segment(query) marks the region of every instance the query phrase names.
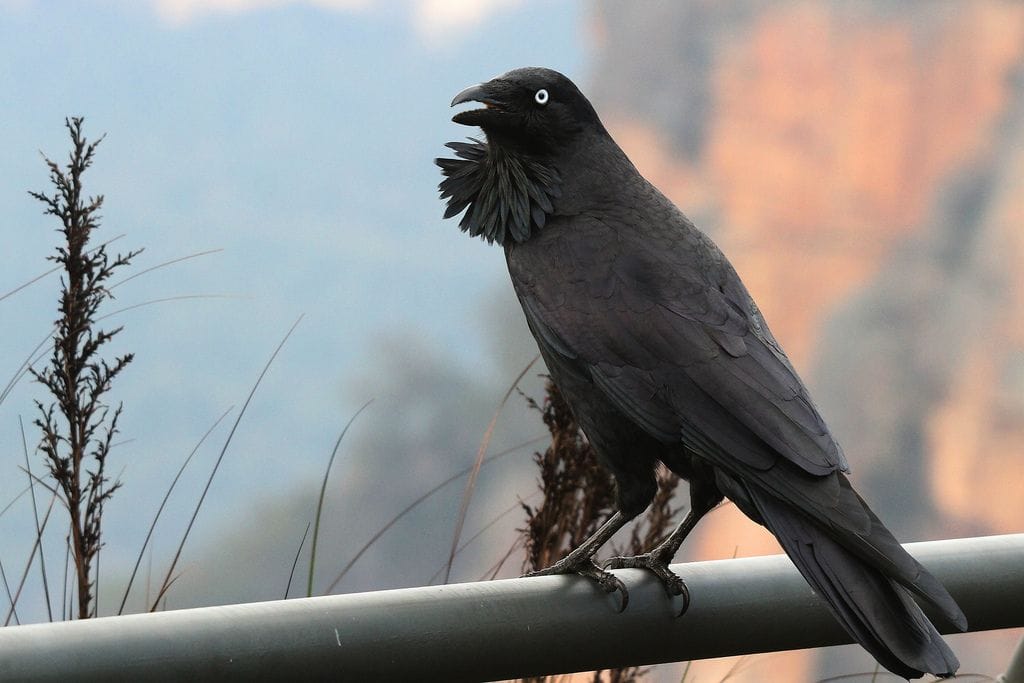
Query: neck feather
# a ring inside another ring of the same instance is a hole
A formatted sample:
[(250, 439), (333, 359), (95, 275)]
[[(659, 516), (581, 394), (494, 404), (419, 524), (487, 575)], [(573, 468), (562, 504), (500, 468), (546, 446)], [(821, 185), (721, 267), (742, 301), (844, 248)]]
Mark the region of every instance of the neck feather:
[(450, 142), (446, 146), (454, 151), (457, 158), (435, 160), (445, 178), (440, 184), (441, 197), (448, 199), (444, 218), (450, 218), (466, 210), (459, 224), (463, 231), (503, 246), (513, 242), (524, 242), (544, 227), (547, 216), (553, 212), (553, 201), (561, 195), (561, 178), (556, 170), (533, 158), (507, 151), (470, 137), (469, 142)]

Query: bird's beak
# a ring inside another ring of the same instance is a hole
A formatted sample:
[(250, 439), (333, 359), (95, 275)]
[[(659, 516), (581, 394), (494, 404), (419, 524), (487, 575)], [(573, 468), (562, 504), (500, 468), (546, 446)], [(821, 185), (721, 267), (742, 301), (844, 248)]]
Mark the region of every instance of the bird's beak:
[(497, 117), (502, 116), (504, 112), (504, 105), (495, 95), (495, 89), (492, 83), (488, 82), (469, 87), (456, 94), (451, 103), (452, 107), (468, 102), (481, 102), (485, 108), (473, 109), (459, 112), (454, 115), (452, 120), (458, 124), (485, 127), (493, 123)]
[(478, 84), (467, 88), (458, 93), (453, 99), (450, 106), (454, 107), (459, 104), (472, 101), (484, 102), (487, 97), (483, 84)]

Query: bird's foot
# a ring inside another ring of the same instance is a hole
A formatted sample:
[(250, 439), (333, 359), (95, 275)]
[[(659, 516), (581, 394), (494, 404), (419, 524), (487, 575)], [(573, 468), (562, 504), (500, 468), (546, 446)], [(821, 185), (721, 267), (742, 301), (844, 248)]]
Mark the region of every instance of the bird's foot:
[(626, 609), (629, 599), (628, 591), (624, 583), (613, 574), (598, 567), (591, 558), (573, 559), (571, 555), (546, 568), (525, 574), (525, 577), (529, 577), (568, 574), (576, 574), (591, 579), (605, 592), (610, 593), (618, 591), (621, 595), (620, 613)]
[(663, 584), (667, 594), (671, 598), (681, 596), (683, 603), (676, 617), (682, 616), (688, 609), (690, 602), (690, 594), (685, 582), (677, 575), (669, 569), (668, 559), (655, 551), (634, 556), (609, 558), (604, 564), (605, 569), (639, 568), (646, 569), (654, 573)]

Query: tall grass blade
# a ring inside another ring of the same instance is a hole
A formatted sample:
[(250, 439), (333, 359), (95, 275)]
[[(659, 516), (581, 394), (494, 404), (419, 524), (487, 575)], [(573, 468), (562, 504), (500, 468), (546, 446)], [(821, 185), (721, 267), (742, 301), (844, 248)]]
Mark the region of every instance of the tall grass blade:
[(311, 526), (311, 525), (308, 521), (303, 535), (294, 557), (284, 595), (284, 599), (287, 599), (289, 594), (291, 585), (293, 580), (298, 561), (303, 547)]
[(216, 253), (222, 252), (224, 248), (213, 249), (202, 251), (168, 260), (147, 268), (141, 270), (124, 279), (117, 282), (109, 286), (108, 289), (112, 290), (136, 278), (154, 271), (185, 261)]
[[(61, 266), (56, 266), (5, 293), (0, 296), (0, 302), (9, 297), (54, 273), (61, 269)], [(100, 248), (105, 247), (115, 241), (124, 237), (126, 234), (121, 234), (103, 243), (94, 249), (91, 250), (87, 253), (91, 254)]]
[[(22, 363), (0, 393), (0, 405), (5, 400), (10, 392), (17, 383), (41, 358), (49, 353), (49, 348), (38, 358), (32, 360), (37, 353), (47, 342), (52, 340), (53, 335), (57, 330), (56, 325), (30, 353)], [(145, 269), (109, 286), (107, 290), (112, 290), (137, 277), (171, 265), (195, 258), (220, 252), (221, 248), (203, 251), (169, 260)], [(163, 298), (137, 304), (111, 312), (97, 318), (97, 322), (119, 313), (152, 304), (187, 299), (218, 298), (226, 298), (228, 295), (192, 295), (186, 296)], [(39, 280), (59, 270), (59, 265), (28, 282), (1, 296), (0, 301), (12, 295)], [(123, 237), (123, 233), (87, 252), (92, 253)]]
[(447, 584), (450, 578), (451, 571), (469, 506), (483, 459), (492, 437), (500, 413), (522, 379), (540, 357), (539, 353), (525, 366), (509, 387), (494, 413), (485, 431), (461, 501), (459, 512), (457, 518), (447, 564), (444, 575), (443, 583)]
[[(37, 540), (41, 544), (42, 531), (39, 518), (36, 498), (34, 488), (33, 477), (31, 473), (30, 462), (27, 449), (27, 443), (23, 421), (19, 414), (19, 424), (23, 448), (26, 470), (28, 474), (29, 486)], [(45, 554), (40, 548), (40, 567), (46, 605), (48, 620), (52, 622), (53, 618), (47, 574), (45, 564)]]
[(2, 580), (7, 598), (16, 624), (20, 624), (20, 620), (16, 612), (15, 601), (11, 593), (10, 586), (1, 560), (0, 562), (0, 578)]
[(355, 420), (374, 400), (370, 399), (351, 417), (339, 435), (333, 448), (322, 482), (315, 514), (307, 583), (307, 598), (312, 596), (313, 585), (320, 524), (326, 489), (332, 467), (341, 443), (347, 432)]
[[(41, 532), (37, 536), (16, 590), (7, 615), (4, 622), (4, 626), (9, 625), (13, 613), (19, 600), (35, 557), (36, 552), (40, 550)], [(41, 530), (45, 530), (48, 521), (53, 508), (54, 503), (57, 499), (56, 491), (51, 498), (47, 511), (40, 526)]]
[[(235, 406), (231, 406), (215, 421), (196, 444), (180, 467), (167, 490), (154, 516), (138, 554), (117, 612), (118, 616), (122, 614), (144, 554), (150, 542), (158, 521), (172, 492), (186, 468), (204, 442)], [(147, 598), (146, 604), (150, 604)]]
[(172, 575), (180, 558), (183, 548), (192, 529), (215, 476), (237, 429), (253, 397), (273, 362), (302, 319), (301, 314), (279, 343), (264, 366), (246, 399), (224, 443), (213, 468), (206, 482), (201, 495), (194, 509), (191, 517), (156, 597), (153, 602), (149, 611), (155, 611), (161, 600), (176, 578), (172, 579)]
[(27, 484), (26, 487), (21, 490), (0, 512), (0, 516), (2, 516), (24, 495), (29, 492), (29, 487)]
[[(470, 465), (454, 474), (417, 498), (399, 512), (376, 532), (356, 553), (343, 568), (328, 587), (326, 593), (330, 594), (356, 563), (374, 543), (410, 512), (439, 491), (468, 473), (473, 469), (475, 465)], [(546, 438), (546, 436), (541, 436), (519, 444), (484, 459), (484, 464), (515, 452), (523, 448)]]

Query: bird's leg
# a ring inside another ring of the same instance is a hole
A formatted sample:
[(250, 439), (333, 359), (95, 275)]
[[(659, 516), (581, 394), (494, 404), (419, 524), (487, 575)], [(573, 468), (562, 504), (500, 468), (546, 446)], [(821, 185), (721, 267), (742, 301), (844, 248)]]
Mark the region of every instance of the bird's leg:
[(622, 598), (620, 612), (625, 610), (628, 603), (628, 592), (623, 582), (612, 574), (599, 568), (592, 559), (597, 550), (630, 520), (622, 513), (618, 511), (605, 522), (597, 531), (561, 560), (546, 568), (528, 573), (526, 577), (566, 574), (577, 574), (591, 579), (607, 592), (620, 591)]
[(688, 608), (690, 601), (689, 591), (684, 581), (669, 569), (669, 564), (685, 539), (707, 512), (714, 508), (723, 497), (716, 490), (714, 496), (695, 496), (694, 486), (691, 482), (691, 510), (673, 532), (660, 544), (648, 552), (637, 556), (611, 558), (604, 563), (604, 569), (643, 568), (652, 571), (662, 582), (669, 597), (682, 596), (683, 604), (676, 617), (681, 616)]

